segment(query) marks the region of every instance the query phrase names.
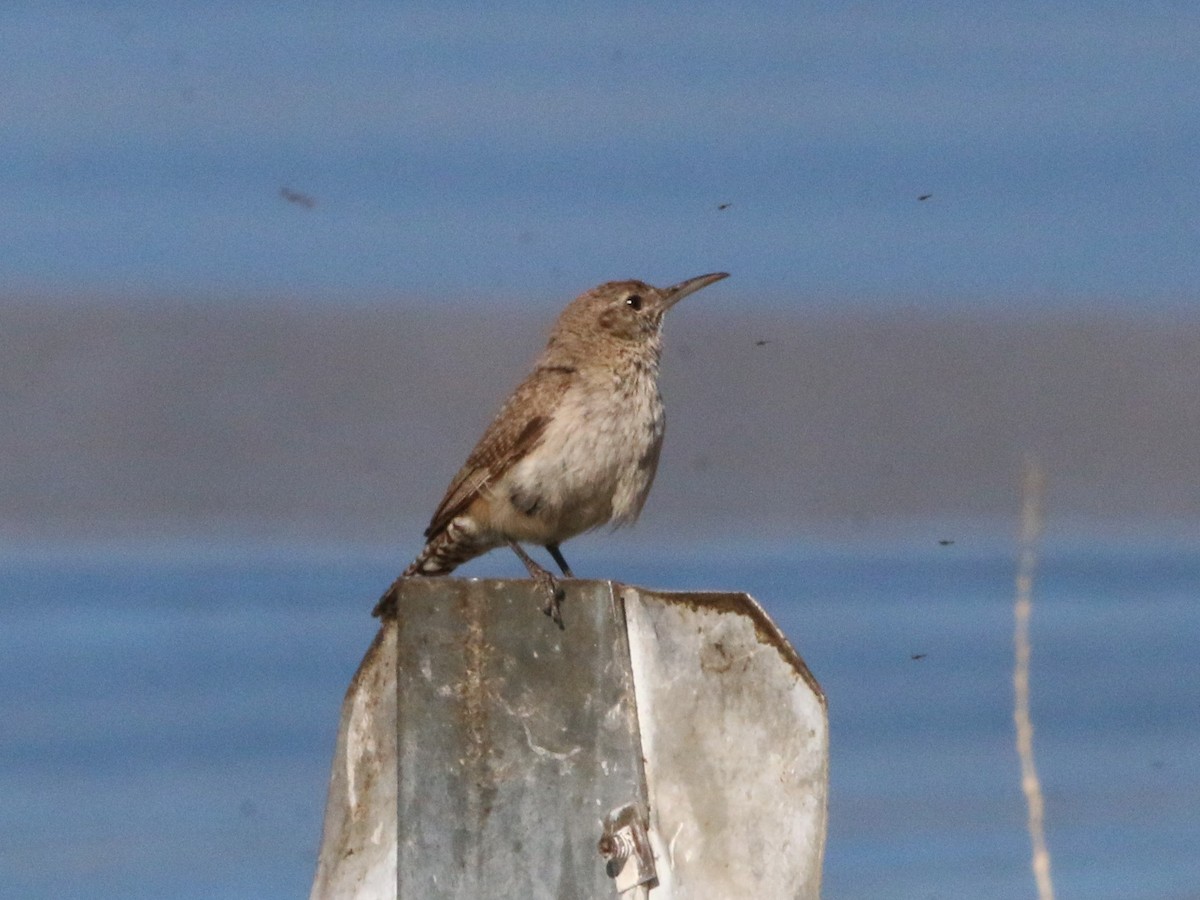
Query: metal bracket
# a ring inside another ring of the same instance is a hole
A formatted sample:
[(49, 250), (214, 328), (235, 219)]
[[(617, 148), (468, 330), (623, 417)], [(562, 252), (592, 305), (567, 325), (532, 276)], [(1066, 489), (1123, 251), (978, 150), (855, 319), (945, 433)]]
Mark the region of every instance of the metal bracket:
[(604, 819), (602, 836), (598, 844), (599, 853), (606, 863), (607, 875), (615, 880), (617, 893), (622, 894), (639, 885), (656, 886), (658, 882), (652, 849), (649, 840), (645, 818), (636, 803), (630, 803), (612, 810)]

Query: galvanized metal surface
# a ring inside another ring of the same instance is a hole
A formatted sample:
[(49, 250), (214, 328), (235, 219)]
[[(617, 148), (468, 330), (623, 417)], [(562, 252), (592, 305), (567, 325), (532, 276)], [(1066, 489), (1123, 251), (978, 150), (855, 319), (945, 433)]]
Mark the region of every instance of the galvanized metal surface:
[(613, 898), (619, 895), (597, 845), (608, 824), (607, 856), (621, 853), (631, 812), (614, 812), (632, 803), (654, 853), (635, 868), (611, 870), (630, 886), (623, 899), (742, 898), (818, 898), (825, 825), (827, 734), (824, 698), (801, 660), (748, 595), (660, 594), (603, 582), (568, 581), (562, 632), (540, 613), (543, 598), (529, 581), (410, 579), (400, 588), (400, 619), (387, 621), (346, 697), (313, 900), (337, 898)]
[(613, 808), (634, 800), (644, 803), (641, 759), (623, 619), (606, 582), (569, 583), (564, 609), (566, 631), (558, 630), (540, 611), (545, 599), (530, 582), (472, 582), (456, 579), (414, 579), (404, 584), (399, 597), (399, 815), (398, 879), (402, 898), (540, 898), (566, 900), (615, 896), (597, 848), (602, 819)]

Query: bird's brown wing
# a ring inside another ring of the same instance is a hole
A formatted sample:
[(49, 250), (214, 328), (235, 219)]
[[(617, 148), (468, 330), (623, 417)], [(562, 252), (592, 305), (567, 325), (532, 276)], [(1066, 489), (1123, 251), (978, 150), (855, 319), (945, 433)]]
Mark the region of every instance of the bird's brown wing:
[(538, 367), (517, 388), (488, 427), (463, 466), (451, 482), (425, 533), (425, 538), (430, 538), (444, 529), (454, 517), (463, 512), (487, 486), (498, 479), (537, 444), (563, 394), (570, 385), (574, 370), (566, 367)]

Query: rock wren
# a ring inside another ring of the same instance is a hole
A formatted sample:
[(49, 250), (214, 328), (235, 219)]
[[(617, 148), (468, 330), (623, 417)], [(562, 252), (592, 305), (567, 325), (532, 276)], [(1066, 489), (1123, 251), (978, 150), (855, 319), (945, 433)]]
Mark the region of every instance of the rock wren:
[[(545, 611), (562, 627), (559, 605), (563, 595), (554, 578), (521, 548), (520, 542), (544, 545), (566, 577), (574, 577), (558, 546), (567, 539), (606, 523), (632, 523), (641, 511), (656, 472), (666, 420), (658, 383), (664, 313), (682, 298), (728, 276), (714, 272), (661, 289), (635, 280), (604, 283), (579, 296), (562, 311), (532, 372), (512, 393), (450, 484), (425, 533), (426, 545), (400, 577), (447, 575), (459, 565), (494, 548), (508, 544), (551, 598)], [(376, 616), (394, 601), (394, 584), (376, 606)]]

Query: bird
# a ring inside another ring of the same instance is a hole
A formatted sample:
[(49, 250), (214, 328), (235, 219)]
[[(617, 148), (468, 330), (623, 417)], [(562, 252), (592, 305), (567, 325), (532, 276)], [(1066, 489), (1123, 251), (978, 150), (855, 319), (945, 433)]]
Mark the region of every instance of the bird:
[(657, 470), (665, 428), (665, 411), (658, 383), (664, 316), (680, 300), (729, 276), (715, 271), (661, 289), (637, 280), (607, 282), (582, 293), (560, 313), (532, 370), (509, 396), (451, 482), (425, 530), (425, 546), (381, 598), (373, 613), (378, 616), (394, 609), (396, 590), (405, 578), (446, 575), (465, 562), (498, 547), (510, 546), (549, 599), (543, 611), (563, 628), (560, 605), (564, 595), (555, 576), (530, 557), (521, 543), (544, 546), (566, 579), (575, 577), (560, 548), (562, 542), (605, 524), (621, 525), (635, 522), (643, 507)]

